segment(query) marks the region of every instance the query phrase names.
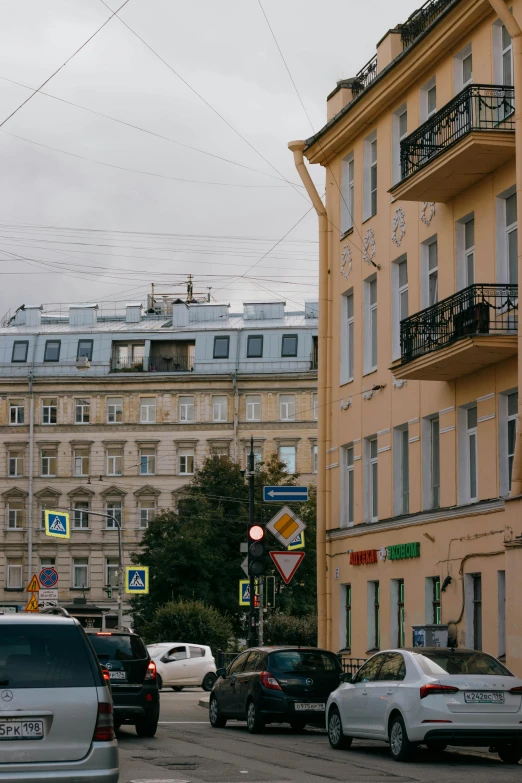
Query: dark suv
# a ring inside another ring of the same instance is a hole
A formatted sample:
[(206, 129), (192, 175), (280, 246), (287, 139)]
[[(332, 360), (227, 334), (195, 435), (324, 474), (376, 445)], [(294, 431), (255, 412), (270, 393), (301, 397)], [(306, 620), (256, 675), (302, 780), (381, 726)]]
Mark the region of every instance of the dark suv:
[(109, 670), (114, 709), (114, 722), (116, 730), (123, 724), (135, 725), (139, 737), (152, 737), (156, 734), (159, 717), (159, 692), (156, 674), (156, 665), (151, 659), (146, 647), (139, 636), (129, 631), (118, 630), (108, 631), (97, 631), (85, 629), (101, 664)]
[(326, 703), (330, 693), (340, 685), (341, 667), (336, 655), (327, 650), (298, 647), (260, 647), (251, 649), (241, 654), (226, 669), (218, 669), (216, 673), (218, 678), (211, 693), (209, 705), (209, 716), (211, 725), (216, 728), (224, 727), (229, 718), (247, 721), (247, 727), (250, 733), (260, 733), (268, 722), (288, 722), (294, 730), (301, 731), (307, 723), (324, 724)]

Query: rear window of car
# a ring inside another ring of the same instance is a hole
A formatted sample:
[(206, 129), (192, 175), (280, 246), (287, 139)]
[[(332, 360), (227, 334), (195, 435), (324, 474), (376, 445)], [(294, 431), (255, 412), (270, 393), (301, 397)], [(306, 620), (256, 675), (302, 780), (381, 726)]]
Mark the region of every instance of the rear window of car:
[(36, 625), (2, 624), (0, 632), (0, 688), (45, 688), (94, 687), (100, 683), (95, 678), (96, 664), (82, 631), (77, 625)]
[(415, 655), (416, 659), (425, 673), (431, 675), (449, 674), (454, 675), (482, 675), (513, 676), (509, 670), (496, 659), (482, 652), (464, 651), (439, 651)]
[(108, 634), (101, 633), (97, 634), (90, 634), (89, 638), (100, 661), (109, 660), (125, 661), (140, 660), (146, 659), (148, 655), (146, 648), (140, 637), (135, 635), (115, 634)]
[(280, 651), (270, 654), (269, 659), (269, 668), (288, 673), (296, 673), (317, 671), (332, 672), (338, 673), (341, 667), (335, 655), (320, 651), (307, 651), (298, 650), (294, 651)]

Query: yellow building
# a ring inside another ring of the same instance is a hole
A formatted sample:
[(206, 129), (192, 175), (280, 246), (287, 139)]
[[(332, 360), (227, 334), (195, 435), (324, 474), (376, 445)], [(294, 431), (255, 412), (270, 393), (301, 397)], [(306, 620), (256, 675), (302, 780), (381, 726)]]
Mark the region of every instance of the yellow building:
[[(412, 645), (412, 625), (446, 624), (461, 646), (480, 648), (506, 660), (509, 667), (522, 676), (522, 518), (520, 462), (512, 473), (518, 405), (518, 275), (517, 224), (522, 206), (515, 168), (516, 138), (522, 149), (520, 119), (515, 120), (514, 85), (522, 90), (521, 38), (522, 0), (512, 0), (512, 13), (502, 0), (432, 0), (378, 41), (376, 56), (353, 78), (341, 81), (328, 98), (328, 123), (307, 142), (291, 142), (297, 167), (318, 212), (320, 233), (319, 358), (318, 594), (320, 643), (362, 659), (377, 649)], [(324, 208), (307, 175), (302, 153), (310, 163), (326, 167), (326, 202)]]

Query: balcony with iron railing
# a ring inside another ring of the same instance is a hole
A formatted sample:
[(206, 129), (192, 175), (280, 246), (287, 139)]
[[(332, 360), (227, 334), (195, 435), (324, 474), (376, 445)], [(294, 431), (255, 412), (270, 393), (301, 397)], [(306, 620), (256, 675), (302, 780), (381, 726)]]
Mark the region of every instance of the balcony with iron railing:
[(412, 13), (405, 23), (399, 25), (403, 49), (407, 48), (439, 18), (442, 14), (455, 0), (427, 0), (421, 7)]
[(152, 357), (138, 361), (129, 357), (114, 357), (111, 363), (111, 372), (118, 373), (167, 373), (190, 372), (194, 371), (194, 357), (189, 355), (179, 355), (181, 356), (161, 357)]
[(477, 84), (466, 87), (441, 109), (430, 117), (417, 129), (403, 140), (400, 145), (401, 180), (389, 191), (399, 200), (445, 202), (515, 157), (514, 88), (510, 86)]
[(479, 370), (517, 354), (518, 310), (518, 286), (514, 284), (474, 284), (401, 321), (400, 330), (401, 359), (392, 365), (393, 374), (398, 379), (408, 379), (448, 381)]

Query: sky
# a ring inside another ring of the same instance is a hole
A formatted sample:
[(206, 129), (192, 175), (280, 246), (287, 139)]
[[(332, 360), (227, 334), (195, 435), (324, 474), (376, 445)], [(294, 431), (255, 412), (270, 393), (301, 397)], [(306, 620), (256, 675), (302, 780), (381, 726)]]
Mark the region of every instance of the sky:
[[(421, 0), (223, 0), (128, 0), (121, 11), (96, 32), (125, 0), (3, 0), (0, 13), (0, 317), (22, 304), (145, 301), (152, 282), (160, 292), (182, 292), (188, 274), (193, 274), (195, 289), (239, 310), (243, 301), (284, 299), (294, 311), (317, 296), (317, 222), (287, 149), (288, 140), (308, 137), (326, 122), (326, 97), (339, 79), (352, 76), (372, 57), (380, 37), (421, 5)], [(95, 33), (94, 37), (18, 111), (18, 107)], [(321, 167), (311, 168), (320, 193), (324, 177)], [(284, 63), (281, 52), (306, 109), (305, 113)]]

